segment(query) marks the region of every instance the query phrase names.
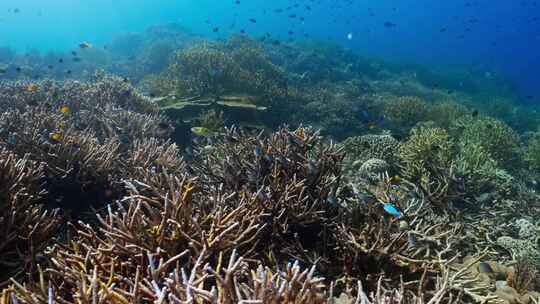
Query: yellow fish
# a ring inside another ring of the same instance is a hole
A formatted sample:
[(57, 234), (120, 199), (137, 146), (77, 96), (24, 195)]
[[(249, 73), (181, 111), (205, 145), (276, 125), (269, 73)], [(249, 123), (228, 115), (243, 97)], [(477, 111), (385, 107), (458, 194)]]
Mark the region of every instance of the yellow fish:
[(57, 131), (54, 131), (50, 133), (49, 136), (52, 140), (56, 142), (60, 140), (61, 138), (61, 133)]
[(39, 87), (38, 86), (37, 84), (29, 84), (26, 89), (27, 92), (31, 92), (32, 93), (37, 91)]
[(192, 127), (191, 130), (195, 135), (202, 137), (212, 137), (215, 133), (209, 129), (204, 127)]
[(66, 114), (70, 113), (70, 108), (66, 105), (64, 105), (60, 107), (60, 112), (64, 114)]

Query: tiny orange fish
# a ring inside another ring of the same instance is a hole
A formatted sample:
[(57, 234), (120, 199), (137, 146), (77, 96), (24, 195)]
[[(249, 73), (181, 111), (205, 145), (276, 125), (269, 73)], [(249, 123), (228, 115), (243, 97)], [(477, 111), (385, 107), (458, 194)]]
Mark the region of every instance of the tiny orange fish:
[(57, 131), (54, 131), (49, 134), (50, 137), (53, 141), (58, 142), (61, 138), (61, 133)]
[(37, 84), (29, 84), (26, 89), (27, 92), (31, 92), (32, 93), (37, 91), (39, 87), (38, 86)]
[(64, 114), (66, 114), (70, 113), (71, 110), (70, 109), (67, 105), (64, 105), (60, 107), (60, 112)]

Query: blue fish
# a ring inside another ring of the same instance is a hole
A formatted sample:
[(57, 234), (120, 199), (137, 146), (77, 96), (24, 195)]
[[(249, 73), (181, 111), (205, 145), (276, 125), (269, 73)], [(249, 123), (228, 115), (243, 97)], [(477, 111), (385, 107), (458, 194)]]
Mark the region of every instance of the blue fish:
[(384, 203), (383, 205), (383, 209), (389, 214), (395, 216), (396, 218), (400, 218), (402, 215), (402, 214), (394, 204), (388, 203)]

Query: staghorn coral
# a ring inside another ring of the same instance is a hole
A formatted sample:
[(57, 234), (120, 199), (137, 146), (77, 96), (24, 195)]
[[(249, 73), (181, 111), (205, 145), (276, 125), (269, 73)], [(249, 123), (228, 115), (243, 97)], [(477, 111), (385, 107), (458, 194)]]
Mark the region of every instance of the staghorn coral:
[(396, 98), (391, 98), (386, 101), (386, 106), (384, 112), (386, 118), (394, 124), (401, 127), (412, 127), (418, 122), (424, 120), (428, 111), (428, 103), (419, 97), (413, 96), (400, 96)]
[(515, 225), (518, 229), (518, 239), (507, 235), (499, 237), (496, 241), (498, 245), (508, 250), (516, 260), (520, 259), (524, 259), (533, 264), (537, 269), (540, 262), (540, 252), (537, 245), (538, 233), (537, 227), (529, 221), (525, 219), (520, 219), (516, 221)]
[[(47, 207), (61, 207), (63, 211), (77, 218), (89, 212), (91, 206), (99, 208), (109, 201), (123, 194), (123, 186), (119, 183), (127, 169), (121, 159), (137, 151), (136, 138), (154, 138), (159, 143), (165, 143), (173, 129), (166, 119), (154, 112), (154, 106), (136, 93), (132, 87), (117, 78), (102, 77), (91, 83), (85, 83), (72, 81), (60, 82), (47, 81), (36, 83), (19, 82), (2, 84), (5, 91), (11, 93), (0, 99), (0, 106), (6, 110), (1, 114), (0, 131), (0, 146), (9, 149), (21, 157), (28, 154), (28, 159), (44, 163), (44, 185), (47, 190), (44, 200)], [(69, 109), (64, 113), (59, 110), (64, 107)], [(32, 84), (32, 93), (27, 89)], [(72, 204), (76, 200), (80, 204)]]
[(19, 279), (35, 271), (34, 265), (40, 258), (45, 247), (49, 245), (52, 237), (58, 230), (60, 223), (57, 210), (45, 210), (40, 202), (45, 194), (43, 183), (43, 165), (30, 161), (27, 156), (19, 159), (13, 154), (3, 149), (0, 152), (0, 208), (1, 212), (0, 223), (2, 230), (0, 237), (0, 264), (3, 270), (0, 276), (0, 286), (6, 286), (11, 276)]
[(443, 129), (424, 125), (412, 129), (408, 140), (400, 146), (399, 154), (401, 159), (402, 174), (405, 178), (419, 186), (432, 203), (439, 205), (445, 205), (452, 199), (458, 198), (462, 196), (462, 181), (456, 178), (452, 164), (455, 151), (455, 145), (448, 133)]
[(443, 128), (447, 130), (450, 130), (455, 121), (470, 114), (472, 112), (465, 106), (455, 101), (445, 101), (434, 104), (430, 107), (429, 106), (425, 121), (426, 120), (435, 122), (436, 126)]
[[(136, 143), (138, 153), (127, 163), (141, 165), (131, 171), (132, 177), (125, 181), (127, 195), (98, 212), (96, 221), (86, 223), (81, 221), (70, 226), (74, 233), (68, 243), (57, 242), (46, 251), (44, 262), (37, 269), (39, 279), (21, 283), (14, 281), (11, 287), (4, 291), (4, 297), (23, 303), (92, 301), (96, 303), (125, 302), (146, 303), (154, 301), (172, 303), (192, 300), (201, 303), (235, 303), (241, 301), (266, 302), (323, 303), (343, 292), (351, 299), (369, 299), (380, 302), (382, 297), (402, 298), (403, 303), (413, 303), (425, 299), (434, 303), (453, 303), (458, 295), (450, 287), (461, 282), (463, 272), (451, 270), (452, 252), (448, 249), (459, 240), (460, 226), (449, 232), (426, 213), (425, 202), (400, 196), (411, 229), (418, 237), (420, 246), (407, 248), (408, 238), (399, 222), (385, 215), (378, 203), (348, 205), (353, 196), (349, 188), (341, 183), (340, 163), (343, 157), (337, 146), (321, 144), (318, 134), (309, 129), (302, 128), (295, 130), (282, 129), (268, 137), (250, 136), (236, 129), (227, 130), (214, 149), (195, 149), (194, 159), (187, 165), (178, 160), (175, 146), (161, 147), (158, 141)], [(382, 201), (392, 186), (384, 179), (377, 196)], [(168, 165), (151, 169), (151, 164), (161, 159)], [(403, 284), (397, 277), (404, 274)]]
[(526, 150), (525, 159), (528, 165), (531, 170), (540, 170), (540, 132), (536, 132), (531, 134), (529, 137), (527, 144)]
[(513, 176), (498, 166), (497, 162), (493, 160), (489, 154), (477, 143), (470, 143), (466, 144), (462, 142), (458, 146), (458, 152), (453, 163), (455, 174), (463, 180), (465, 188), (469, 196), (475, 196), (479, 194), (496, 192), (505, 195), (510, 194), (513, 190), (513, 186), (514, 180)]
[(494, 160), (503, 168), (512, 172), (521, 161), (521, 153), (519, 147), (519, 139), (517, 134), (503, 122), (494, 118), (484, 117), (473, 119), (465, 119), (459, 120), (456, 124), (456, 128), (461, 130), (461, 135), (459, 140), (465, 145), (476, 144), (480, 146)]

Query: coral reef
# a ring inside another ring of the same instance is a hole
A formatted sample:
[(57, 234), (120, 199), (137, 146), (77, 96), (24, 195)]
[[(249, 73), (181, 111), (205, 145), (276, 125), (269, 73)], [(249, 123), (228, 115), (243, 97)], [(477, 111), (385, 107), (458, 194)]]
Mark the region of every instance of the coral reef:
[[(347, 50), (325, 43), (285, 43), (239, 35), (216, 41), (199, 39), (178, 26), (169, 25), (119, 38), (106, 49), (78, 50), (78, 61), (64, 64), (78, 80), (63, 80), (65, 72), (45, 66), (66, 54), (31, 52), (25, 57), (5, 51), (0, 57), (13, 61), (0, 66), (2, 79), (17, 79), (0, 83), (0, 222), (6, 229), (0, 236), (2, 303), (430, 303), (538, 303), (537, 271), (540, 261), (536, 218), (540, 212), (538, 179), (540, 135), (531, 132), (540, 116), (532, 111), (524, 121), (517, 119), (533, 106), (517, 106), (501, 87), (499, 99), (479, 89), (485, 81), (456, 69), (454, 78), (416, 67), (363, 58)], [(54, 79), (38, 80), (31, 77), (35, 72)], [(105, 71), (123, 75), (110, 77)]]

